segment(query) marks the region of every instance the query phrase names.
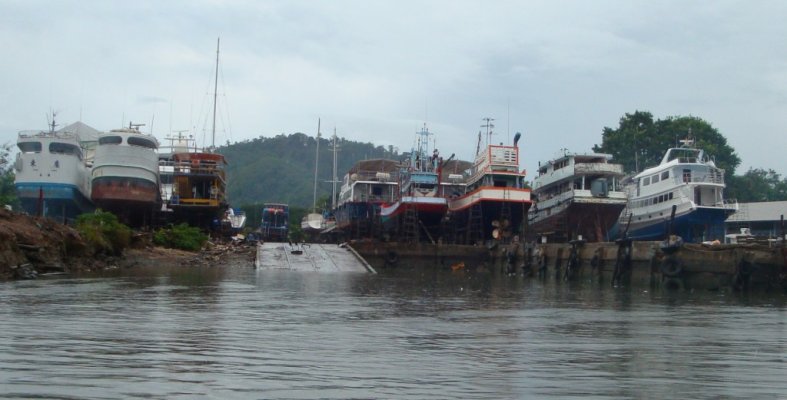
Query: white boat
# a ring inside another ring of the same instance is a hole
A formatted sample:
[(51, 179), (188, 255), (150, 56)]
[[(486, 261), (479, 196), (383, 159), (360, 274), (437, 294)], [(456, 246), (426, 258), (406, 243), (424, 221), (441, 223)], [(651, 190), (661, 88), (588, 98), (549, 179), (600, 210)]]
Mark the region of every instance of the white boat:
[(554, 159), (539, 164), (538, 175), (533, 182), (533, 193), (537, 203), (530, 209), (529, 216), (531, 230), (540, 238), (545, 238), (551, 242), (558, 242), (579, 239), (595, 242), (615, 240), (609, 235), (626, 203), (626, 194), (622, 189), (621, 180), (624, 176), (622, 165), (611, 163), (612, 155), (597, 153), (572, 153), (565, 150)]
[(229, 223), (233, 234), (236, 234), (241, 232), (245, 226), (247, 219), (246, 214), (244, 211), (237, 209), (229, 208), (225, 213), (226, 219)]
[(112, 130), (108, 132), (99, 134), (92, 171), (91, 197), (96, 206), (114, 213), (124, 222), (133, 225), (145, 225), (151, 222), (152, 214), (159, 206), (161, 201), (159, 184), (158, 143), (155, 137), (138, 131), (139, 125), (130, 124), (128, 128)]
[(325, 219), (323, 215), (317, 212), (317, 193), (318, 177), (319, 155), (319, 148), (321, 135), (320, 128), (320, 119), (318, 119), (318, 124), (316, 140), (315, 160), (314, 179), (312, 212), (303, 217), (301, 221), (301, 230), (308, 235), (315, 235), (320, 233), (325, 227)]
[(737, 202), (729, 203), (725, 202), (723, 192), (725, 187), (724, 172), (700, 149), (693, 147), (693, 140), (683, 140), (683, 147), (668, 149), (659, 165), (647, 169), (636, 175), (626, 189), (628, 193), (628, 202), (618, 221), (618, 229), (630, 238), (637, 240), (664, 240), (669, 233), (682, 237), (684, 242), (699, 242), (711, 240), (720, 240), (724, 238), (724, 222), (727, 216), (737, 210)]
[(73, 220), (79, 214), (92, 211), (94, 207), (90, 199), (90, 170), (79, 134), (67, 128), (57, 131), (53, 115), (49, 131), (23, 131), (18, 134), (17, 145), (19, 149), (14, 165), (15, 173), (15, 187), (23, 210), (29, 214), (46, 216), (65, 221)]
[(479, 241), (498, 239), (506, 242), (522, 232), (522, 224), (531, 205), (530, 189), (524, 187), (525, 172), (519, 170), (519, 154), (518, 141), (522, 134), (517, 133), (512, 145), (491, 145), (491, 119), (487, 119), (486, 147), (481, 148), (481, 132), (479, 136), (476, 158), (465, 182), (464, 191), (450, 196), (448, 200), (448, 211), (456, 233), (455, 242), (473, 244)]
[(310, 213), (302, 218), (301, 223), (301, 228), (304, 232), (311, 233), (319, 233), (324, 227), (324, 218), (322, 214), (316, 213)]

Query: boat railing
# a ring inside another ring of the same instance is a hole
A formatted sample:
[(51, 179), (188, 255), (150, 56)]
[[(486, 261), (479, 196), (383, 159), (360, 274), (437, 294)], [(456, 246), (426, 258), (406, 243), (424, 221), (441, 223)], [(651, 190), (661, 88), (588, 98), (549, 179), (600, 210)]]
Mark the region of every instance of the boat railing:
[[(701, 183), (724, 184), (724, 177), (723, 173), (707, 173), (709, 174), (695, 175), (693, 174), (690, 179), (690, 183)], [(684, 178), (684, 182), (688, 182), (685, 176)]]
[(216, 175), (224, 175), (224, 168), (222, 164), (212, 163), (177, 162), (169, 160), (164, 161), (159, 161), (159, 167), (172, 167), (175, 174), (193, 174)]
[(45, 138), (70, 139), (74, 139), (78, 140), (80, 139), (78, 135), (72, 132), (66, 131), (53, 131), (27, 130), (23, 130), (18, 133), (18, 138), (30, 139), (33, 138)]
[(737, 212), (740, 208), (737, 199), (724, 199), (722, 206), (725, 210), (733, 211)]
[(352, 176), (355, 181), (368, 181), (391, 182), (397, 182), (399, 175), (397, 171), (393, 171), (385, 172), (369, 170), (361, 170), (353, 172)]
[(584, 174), (593, 173), (606, 173), (624, 175), (623, 166), (619, 164), (597, 163), (578, 163), (573, 167), (576, 173)]

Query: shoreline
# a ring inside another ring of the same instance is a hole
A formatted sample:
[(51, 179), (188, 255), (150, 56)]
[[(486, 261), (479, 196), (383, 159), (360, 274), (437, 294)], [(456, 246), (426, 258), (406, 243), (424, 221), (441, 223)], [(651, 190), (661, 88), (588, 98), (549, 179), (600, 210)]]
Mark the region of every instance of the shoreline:
[(200, 251), (195, 252), (155, 246), (149, 240), (150, 235), (144, 232), (135, 232), (130, 246), (124, 249), (120, 255), (91, 254), (87, 244), (75, 229), (46, 218), (31, 216), (6, 210), (0, 208), (0, 281), (27, 279), (34, 279), (43, 274), (50, 273), (89, 273), (119, 268), (154, 267), (161, 265), (180, 264), (187, 266), (219, 266), (231, 261), (243, 262), (252, 259), (254, 247), (244, 244), (210, 242)]

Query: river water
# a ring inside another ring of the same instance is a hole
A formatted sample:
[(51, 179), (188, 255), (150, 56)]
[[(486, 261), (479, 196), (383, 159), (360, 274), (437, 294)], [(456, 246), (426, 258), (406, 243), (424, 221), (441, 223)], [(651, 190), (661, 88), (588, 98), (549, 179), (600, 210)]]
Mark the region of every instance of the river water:
[(558, 284), (488, 273), (398, 270), (378, 274), (259, 272), (247, 265), (229, 265), (221, 268), (165, 267), (153, 271), (139, 268), (88, 276), (55, 276), (37, 280), (0, 283), (0, 398), (69, 398), (366, 399), (518, 399), (522, 398), (651, 399), (787, 398), (787, 301), (782, 293), (746, 294), (723, 292), (673, 292), (640, 288), (616, 289), (588, 284)]

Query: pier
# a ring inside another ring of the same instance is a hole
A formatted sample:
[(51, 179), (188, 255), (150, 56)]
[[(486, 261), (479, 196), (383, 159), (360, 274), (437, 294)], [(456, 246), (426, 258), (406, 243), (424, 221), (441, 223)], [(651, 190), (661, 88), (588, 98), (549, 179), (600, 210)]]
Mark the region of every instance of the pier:
[(376, 273), (373, 267), (366, 262), (355, 250), (346, 245), (275, 242), (258, 243), (255, 267), (259, 270), (285, 270), (305, 272), (315, 272), (332, 273), (339, 272)]
[(608, 286), (644, 286), (692, 290), (716, 290), (726, 288), (734, 290), (787, 290), (787, 249), (780, 244), (773, 246), (753, 244), (690, 244), (665, 241), (628, 241), (589, 243), (582, 241), (543, 244), (515, 243), (480, 246), (435, 244), (412, 244), (388, 242), (362, 241), (354, 242), (350, 245), (373, 266), (379, 270), (395, 268), (437, 268), (442, 269), (496, 272), (564, 282), (589, 281)]

